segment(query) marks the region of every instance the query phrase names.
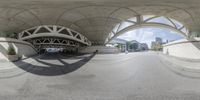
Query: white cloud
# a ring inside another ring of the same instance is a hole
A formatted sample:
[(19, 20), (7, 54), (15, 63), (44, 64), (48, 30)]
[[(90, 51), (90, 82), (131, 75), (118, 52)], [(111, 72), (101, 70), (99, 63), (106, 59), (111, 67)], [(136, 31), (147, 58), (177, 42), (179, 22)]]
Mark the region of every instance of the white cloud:
[(154, 38), (155, 34), (153, 32), (149, 31), (144, 31), (146, 32), (142, 33), (141, 41)]
[(155, 37), (161, 37), (164, 41), (169, 40), (176, 40), (182, 38), (182, 36), (178, 33), (175, 32), (168, 29), (156, 28), (152, 28), (153, 27), (149, 28), (142, 28), (130, 31), (123, 34), (116, 38), (118, 38), (123, 39), (129, 41), (133, 40), (137, 40), (138, 42), (147, 43), (150, 48), (150, 46), (152, 41), (155, 41)]

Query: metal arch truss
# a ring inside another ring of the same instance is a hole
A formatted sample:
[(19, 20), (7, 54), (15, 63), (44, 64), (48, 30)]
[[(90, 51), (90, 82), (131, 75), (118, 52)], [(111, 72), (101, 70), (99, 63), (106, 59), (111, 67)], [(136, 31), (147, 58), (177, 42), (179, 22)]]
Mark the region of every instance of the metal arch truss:
[(48, 37), (43, 37), (39, 38), (36, 38), (28, 40), (25, 40), (30, 43), (31, 43), (39, 50), (43, 48), (66, 48), (70, 47), (77, 48), (80, 46), (80, 43), (77, 42), (72, 40), (67, 40), (62, 38)]
[[(33, 38), (48, 37), (62, 38), (63, 41), (69, 40), (76, 41), (76, 42), (84, 45), (89, 46), (91, 45), (91, 42), (85, 37), (81, 34), (73, 30), (62, 26), (52, 25), (41, 25), (43, 26), (38, 26), (25, 30), (20, 33), (18, 33), (18, 39), (20, 40), (27, 41), (33, 39)], [(59, 43), (61, 43), (63, 42), (59, 40)], [(44, 40), (46, 41), (49, 39)], [(53, 41), (48, 41), (51, 42)], [(56, 40), (55, 38), (54, 40)], [(42, 41), (41, 42), (42, 44)]]
[[(115, 26), (111, 32), (109, 34), (105, 41), (105, 44), (109, 43), (112, 40), (122, 34), (131, 30), (140, 28), (149, 27), (157, 27), (170, 29), (176, 32), (180, 33), (185, 36), (189, 36), (189, 31), (183, 24), (179, 22), (174, 19), (167, 17), (163, 16), (149, 15), (138, 15), (134, 17), (123, 21)], [(160, 17), (164, 18), (165, 22), (168, 21), (167, 23), (157, 21), (154, 19), (160, 18), (162, 18)], [(145, 17), (146, 16), (148, 17)]]

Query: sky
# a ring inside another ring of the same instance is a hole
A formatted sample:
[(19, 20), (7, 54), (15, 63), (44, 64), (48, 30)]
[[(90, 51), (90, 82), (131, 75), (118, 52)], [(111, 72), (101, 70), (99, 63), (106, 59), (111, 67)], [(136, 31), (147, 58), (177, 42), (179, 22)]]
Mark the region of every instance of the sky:
[(184, 36), (179, 33), (173, 31), (169, 29), (160, 28), (156, 28), (150, 27), (148, 28), (142, 28), (134, 30), (129, 31), (117, 37), (117, 38), (126, 40), (128, 41), (135, 40), (141, 43), (147, 43), (149, 47), (151, 46), (151, 42), (156, 40), (154, 39), (157, 37), (158, 37), (162, 38), (163, 42), (167, 41), (165, 40), (172, 41), (184, 38)]

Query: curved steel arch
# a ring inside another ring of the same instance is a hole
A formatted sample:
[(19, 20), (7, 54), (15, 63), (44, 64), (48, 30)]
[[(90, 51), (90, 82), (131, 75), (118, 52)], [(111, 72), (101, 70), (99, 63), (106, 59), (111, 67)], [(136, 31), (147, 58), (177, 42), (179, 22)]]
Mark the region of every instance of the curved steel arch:
[(148, 22), (149, 20), (161, 17), (163, 17), (165, 16), (157, 16), (151, 17), (145, 20), (141, 19), (141, 17), (144, 18), (142, 17), (144, 16), (140, 15), (135, 18), (137, 18), (136, 22), (133, 22), (129, 20), (125, 20), (124, 22), (127, 22), (131, 23), (134, 25), (130, 25), (120, 30), (119, 31), (120, 26), (123, 22), (119, 23), (119, 25), (116, 32), (115, 32), (112, 30), (110, 34), (109, 34), (107, 39), (105, 40), (105, 44), (109, 43), (112, 39), (114, 39), (118, 36), (124, 33), (134, 29), (149, 27), (158, 27), (163, 28), (170, 29), (183, 35), (187, 37), (188, 33), (186, 31), (186, 33), (181, 30), (185, 28), (186, 29), (187, 29), (184, 25), (180, 28), (177, 27), (175, 23), (176, 22), (174, 22), (167, 17), (165, 17), (172, 25), (173, 26), (171, 26), (166, 23), (167, 24), (156, 22)]
[(118, 36), (122, 34), (131, 30), (136, 29), (150, 27), (157, 27), (170, 29), (177, 32), (184, 34), (182, 31), (175, 29), (170, 26), (160, 24), (150, 23), (152, 24), (147, 24), (133, 25), (126, 28), (118, 32), (112, 37), (108, 40), (110, 41), (105, 42), (107, 43), (111, 41), (111, 40), (116, 38)]
[(86, 37), (79, 33), (73, 30), (62, 26), (52, 25), (41, 25), (43, 26), (38, 26), (31, 28), (25, 30), (20, 33), (18, 33), (18, 39), (21, 40), (25, 40), (23, 41), (35, 38), (46, 37), (51, 37), (62, 38), (70, 40), (76, 41), (82, 44), (89, 46), (91, 45), (91, 43)]

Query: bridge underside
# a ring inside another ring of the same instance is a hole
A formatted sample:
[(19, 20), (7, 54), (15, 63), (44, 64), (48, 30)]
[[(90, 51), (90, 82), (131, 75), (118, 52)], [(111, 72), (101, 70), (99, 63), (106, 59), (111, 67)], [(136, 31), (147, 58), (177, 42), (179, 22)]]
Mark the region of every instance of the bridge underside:
[(32, 44), (33, 44), (33, 46), (39, 50), (41, 49), (50, 48), (77, 48), (82, 47), (87, 45), (85, 45), (75, 41), (63, 38), (53, 37), (40, 37), (38, 38), (34, 38), (27, 40), (26, 41)]
[(156, 15), (169, 17), (177, 20), (182, 23), (190, 30), (190, 34), (199, 34), (200, 18), (200, 1), (196, 0), (186, 0), (179, 2), (175, 0), (154, 0), (156, 1), (148, 0), (95, 0), (89, 1), (77, 0), (73, 1), (65, 0), (27, 0), (29, 1), (22, 0), (18, 1), (14, 0), (5, 1), (0, 1), (0, 30), (8, 34), (11, 32), (15, 32), (18, 33), (24, 30), (35, 26), (46, 25), (60, 25), (74, 30), (79, 32), (90, 40), (94, 43), (99, 44), (103, 44), (108, 36), (115, 26), (123, 21), (136, 16), (141, 15)]
[(39, 51), (42, 49), (49, 48), (62, 48), (66, 49), (67, 48), (73, 50), (75, 50), (81, 47), (88, 46), (92, 45), (91, 44), (89, 40), (81, 34), (80, 33), (68, 28), (62, 26), (52, 25), (41, 25), (43, 26), (38, 26), (28, 29), (25, 30), (19, 33), (18, 34), (18, 39), (24, 41), (26, 41), (30, 43)]

